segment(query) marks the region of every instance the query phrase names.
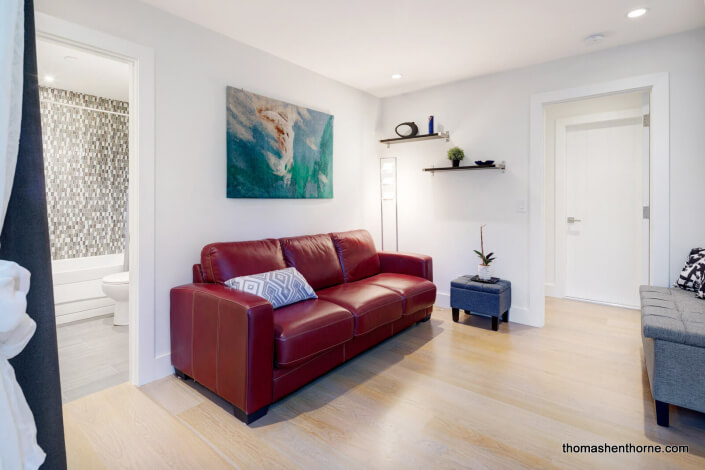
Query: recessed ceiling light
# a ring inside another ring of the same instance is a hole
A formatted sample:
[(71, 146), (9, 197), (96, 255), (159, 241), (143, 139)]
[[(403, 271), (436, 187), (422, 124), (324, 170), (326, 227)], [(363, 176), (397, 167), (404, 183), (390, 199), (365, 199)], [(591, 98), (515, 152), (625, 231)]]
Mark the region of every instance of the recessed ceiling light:
[(643, 16), (647, 13), (648, 9), (646, 8), (638, 8), (628, 12), (627, 15), (628, 18), (633, 19), (638, 18)]
[(599, 43), (603, 41), (605, 38), (604, 34), (600, 33), (599, 33), (588, 36), (584, 40), (584, 42), (589, 45), (594, 45)]
[(64, 56), (64, 60), (71, 61), (77, 60), (78, 58), (74, 56), (68, 55), (66, 56)]
[(397, 80), (402, 78), (402, 74), (398, 73), (395, 73), (391, 75), (391, 77), (392, 79)]
[(50, 83), (54, 82), (55, 78), (54, 76), (50, 75), (46, 75), (43, 77), (45, 82)]

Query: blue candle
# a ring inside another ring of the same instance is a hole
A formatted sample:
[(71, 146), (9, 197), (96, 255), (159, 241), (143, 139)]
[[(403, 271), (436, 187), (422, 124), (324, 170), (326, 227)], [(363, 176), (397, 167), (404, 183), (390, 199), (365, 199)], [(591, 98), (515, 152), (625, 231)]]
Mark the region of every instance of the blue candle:
[(434, 132), (434, 116), (432, 115), (428, 117), (428, 132), (429, 134), (433, 134)]

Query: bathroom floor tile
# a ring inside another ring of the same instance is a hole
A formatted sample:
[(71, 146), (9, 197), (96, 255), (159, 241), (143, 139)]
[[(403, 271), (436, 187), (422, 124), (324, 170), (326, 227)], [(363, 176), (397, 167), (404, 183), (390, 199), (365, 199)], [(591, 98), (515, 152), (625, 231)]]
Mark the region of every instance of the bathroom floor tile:
[(89, 394), (97, 392), (129, 380), (128, 366), (129, 362), (129, 331), (127, 326), (113, 326), (111, 316), (103, 316), (57, 326), (57, 334), (63, 403), (66, 403)]

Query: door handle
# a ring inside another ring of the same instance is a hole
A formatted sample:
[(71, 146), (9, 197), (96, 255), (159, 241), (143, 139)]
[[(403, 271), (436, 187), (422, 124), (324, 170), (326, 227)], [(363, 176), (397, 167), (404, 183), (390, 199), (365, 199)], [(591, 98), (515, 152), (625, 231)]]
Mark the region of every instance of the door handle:
[(570, 224), (572, 224), (576, 222), (582, 222), (582, 220), (581, 219), (577, 219), (574, 217), (567, 217), (567, 222)]

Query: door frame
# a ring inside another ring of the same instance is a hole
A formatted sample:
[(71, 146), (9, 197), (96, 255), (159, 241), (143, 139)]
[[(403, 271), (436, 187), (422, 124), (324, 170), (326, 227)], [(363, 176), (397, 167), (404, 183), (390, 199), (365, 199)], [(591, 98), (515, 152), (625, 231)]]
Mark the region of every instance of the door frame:
[(131, 384), (140, 385), (152, 381), (156, 376), (158, 360), (155, 356), (155, 129), (155, 78), (153, 49), (38, 12), (35, 16), (37, 36), (42, 39), (85, 50), (130, 64), (129, 115), (129, 218), (130, 243), (129, 248), (130, 270), (129, 302), (130, 306), (129, 349), (129, 375)]
[(543, 326), (545, 322), (545, 173), (545, 106), (552, 104), (633, 91), (651, 91), (651, 134), (650, 177), (651, 199), (650, 272), (651, 283), (658, 286), (670, 286), (670, 255), (669, 234), (670, 218), (669, 140), (670, 127), (669, 74), (665, 72), (621, 79), (613, 81), (542, 93), (532, 95), (530, 109), (530, 139), (528, 195), (529, 203), (529, 236), (528, 241), (529, 271), (528, 275), (529, 313), (527, 323), (533, 326)]
[[(546, 295), (561, 298), (566, 297), (566, 275), (567, 271), (566, 246), (567, 211), (566, 206), (567, 185), (564, 177), (567, 170), (566, 162), (567, 158), (565, 144), (569, 127), (584, 125), (631, 120), (641, 120), (643, 111), (640, 104), (639, 108), (626, 109), (617, 111), (601, 112), (563, 118), (556, 120), (555, 144), (555, 207), (554, 220), (555, 242), (554, 260), (555, 266), (555, 283), (546, 283)], [(643, 262), (648, 266), (650, 257), (648, 249), (641, 253)], [(649, 245), (650, 234), (648, 231), (642, 234), (642, 242), (645, 242), (645, 247)], [(647, 194), (650, 195), (650, 182), (647, 176)], [(648, 279), (643, 279), (643, 272), (641, 272), (641, 283), (648, 283)], [(645, 202), (642, 194), (642, 205), (648, 205), (651, 201)], [(648, 162), (642, 162), (642, 167), (647, 166), (646, 170), (648, 171)]]

